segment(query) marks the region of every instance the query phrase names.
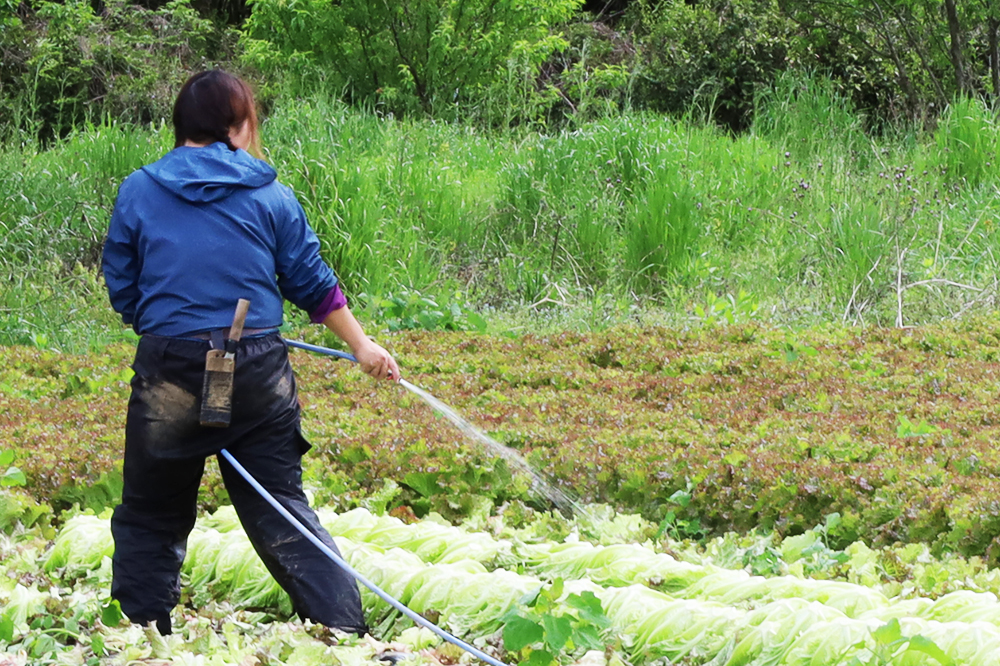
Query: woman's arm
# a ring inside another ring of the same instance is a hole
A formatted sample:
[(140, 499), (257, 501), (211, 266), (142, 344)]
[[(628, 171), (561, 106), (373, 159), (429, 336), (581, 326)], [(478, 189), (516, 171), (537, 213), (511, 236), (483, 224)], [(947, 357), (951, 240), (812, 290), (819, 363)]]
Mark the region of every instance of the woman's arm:
[(401, 375), (399, 368), (394, 358), (383, 348), (368, 338), (347, 305), (330, 312), (322, 323), (349, 346), (363, 371), (376, 379), (386, 379), (399, 380)]

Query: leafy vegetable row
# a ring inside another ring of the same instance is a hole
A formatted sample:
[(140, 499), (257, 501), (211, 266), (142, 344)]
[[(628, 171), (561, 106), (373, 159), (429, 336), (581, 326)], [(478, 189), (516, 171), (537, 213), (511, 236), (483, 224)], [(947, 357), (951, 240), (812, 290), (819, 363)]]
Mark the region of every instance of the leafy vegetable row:
[[(414, 559), (396, 553), (405, 569), (428, 561), (438, 564), (459, 563), (468, 568), (468, 560), (489, 562), (502, 552), (509, 558), (525, 562), (541, 578), (586, 579), (602, 585), (626, 586), (634, 584), (650, 585), (675, 596), (751, 606), (783, 598), (796, 598), (823, 603), (851, 617), (908, 615), (943, 621), (988, 621), (1000, 626), (1000, 605), (993, 593), (953, 592), (935, 601), (919, 597), (893, 602), (881, 592), (859, 584), (785, 576), (753, 576), (743, 571), (679, 561), (668, 555), (637, 544), (595, 545), (585, 542), (515, 546), (480, 532), (470, 532), (428, 521), (409, 525), (389, 516), (376, 517), (362, 508), (341, 514), (320, 510), (322, 523), (336, 536), (387, 548), (401, 548), (414, 554)], [(281, 596), (276, 583), (267, 590), (259, 589), (257, 579), (271, 580), (255, 557), (230, 506), (202, 522), (212, 527), (195, 529), (190, 539), (186, 571), (197, 594), (205, 595), (204, 589), (246, 600), (246, 606), (273, 605)], [(68, 522), (49, 557), (49, 569), (67, 567), (66, 549), (92, 543), (90, 554), (79, 556), (94, 569), (113, 549), (104, 521), (81, 516)], [(220, 588), (219, 580), (236, 582)], [(290, 607), (277, 605), (290, 613)], [(72, 564), (68, 573), (75, 575)]]
[[(1000, 612), (995, 596), (961, 591), (938, 599), (889, 600), (864, 586), (783, 577), (767, 578), (707, 567), (681, 592), (692, 598), (676, 598), (641, 585), (602, 588), (597, 578), (641, 577), (657, 569), (667, 571), (672, 562), (689, 573), (699, 568), (638, 546), (599, 546), (573, 543), (534, 547), (534, 567), (549, 576), (564, 575), (581, 578), (566, 584), (549, 616), (579, 618), (580, 596), (592, 594), (611, 623), (605, 638), (612, 643), (617, 634), (638, 662), (661, 657), (732, 666), (775, 664), (864, 664), (887, 656), (902, 664), (947, 663), (1000, 664), (1000, 631), (995, 624)], [(485, 636), (512, 618), (510, 608), (543, 585), (541, 579), (500, 569), (490, 572), (480, 563), (464, 559), (430, 566), (413, 553), (396, 548), (387, 551), (370, 544), (357, 544), (338, 536), (338, 540), (348, 560), (364, 574), (419, 613), (438, 614), (442, 624), (463, 635)], [(264, 570), (241, 531), (198, 527), (192, 535), (187, 571), (197, 594), (221, 595), (235, 603), (282, 609), (282, 594)], [(110, 536), (106, 521), (90, 516), (78, 516), (67, 523), (46, 563), (48, 570), (63, 569), (67, 575), (98, 567), (109, 551)], [(365, 605), (373, 620), (389, 617), (385, 605), (366, 594)], [(428, 527), (396, 526), (414, 534)]]

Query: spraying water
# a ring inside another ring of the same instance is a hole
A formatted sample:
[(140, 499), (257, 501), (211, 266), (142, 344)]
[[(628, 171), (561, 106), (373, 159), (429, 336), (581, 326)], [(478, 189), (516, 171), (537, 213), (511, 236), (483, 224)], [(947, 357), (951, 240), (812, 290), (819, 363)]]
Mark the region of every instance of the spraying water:
[(580, 515), (584, 513), (582, 507), (565, 492), (553, 486), (520, 455), (512, 449), (498, 442), (459, 414), (453, 409), (424, 390), (401, 378), (398, 383), (421, 399), (433, 409), (450, 421), (468, 438), (484, 446), (488, 452), (505, 460), (512, 468), (525, 474), (531, 478), (531, 490), (548, 499), (561, 509)]
[[(487, 452), (503, 459), (514, 469), (528, 476), (531, 480), (531, 490), (549, 500), (561, 510), (573, 513), (578, 517), (588, 515), (587, 511), (567, 493), (553, 486), (518, 453), (512, 449), (498, 442), (464, 418), (453, 409), (424, 390), (401, 378), (398, 383), (411, 392), (421, 398), (424, 402), (459, 428), (466, 437), (484, 446)], [(345, 359), (357, 364), (357, 359), (348, 353), (302, 342), (285, 339), (288, 346)]]

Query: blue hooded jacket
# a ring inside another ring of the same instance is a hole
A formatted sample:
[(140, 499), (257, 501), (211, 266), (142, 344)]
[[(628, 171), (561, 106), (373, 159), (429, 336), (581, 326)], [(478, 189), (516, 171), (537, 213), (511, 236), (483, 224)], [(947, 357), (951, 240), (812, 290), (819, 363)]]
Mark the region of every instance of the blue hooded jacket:
[(179, 147), (129, 176), (120, 186), (104, 248), (103, 269), (113, 308), (140, 334), (179, 336), (230, 327), (238, 298), (250, 299), (247, 328), (278, 328), (283, 322), (283, 298), (310, 313), (318, 308), (337, 283), (337, 278), (319, 255), (320, 244), (292, 190), (278, 182), (273, 167), (242, 150), (232, 151), (223, 143), (215, 143), (205, 147)]

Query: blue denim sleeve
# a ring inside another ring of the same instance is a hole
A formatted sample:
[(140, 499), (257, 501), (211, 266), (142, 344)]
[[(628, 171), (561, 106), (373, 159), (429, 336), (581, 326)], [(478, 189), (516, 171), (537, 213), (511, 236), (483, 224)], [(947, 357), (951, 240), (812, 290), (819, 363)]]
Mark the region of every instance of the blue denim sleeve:
[(289, 189), (284, 187), (287, 213), (276, 230), (277, 251), (276, 260), (278, 287), (283, 297), (308, 313), (315, 311), (338, 282), (336, 276), (320, 255), (320, 241), (307, 220), (304, 210)]
[(104, 246), (102, 260), (102, 268), (112, 307), (121, 315), (124, 324), (133, 325), (140, 294), (138, 286), (140, 267), (134, 227), (128, 218), (129, 194), (125, 181), (120, 188), (111, 218), (107, 237)]

